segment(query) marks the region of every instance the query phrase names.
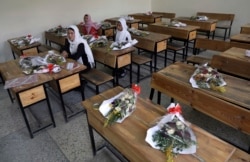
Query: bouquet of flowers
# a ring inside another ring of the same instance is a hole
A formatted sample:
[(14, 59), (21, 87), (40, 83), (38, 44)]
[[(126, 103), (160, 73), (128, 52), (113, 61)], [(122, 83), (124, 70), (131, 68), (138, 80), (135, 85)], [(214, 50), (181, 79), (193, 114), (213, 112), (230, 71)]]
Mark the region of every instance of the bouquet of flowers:
[(62, 56), (58, 54), (51, 52), (49, 52), (45, 57), (45, 62), (55, 64), (60, 65), (65, 62), (66, 62), (65, 58)]
[(101, 28), (104, 29), (110, 28), (112, 26), (110, 22), (102, 22), (101, 24)]
[(126, 48), (131, 47), (139, 42), (135, 39), (131, 40), (133, 41), (127, 42), (114, 42), (110, 45), (110, 49), (115, 50), (121, 50)]
[(193, 75), (192, 75), (190, 79), (190, 83), (192, 84), (192, 87), (197, 88), (210, 88), (214, 90), (220, 91), (221, 92), (225, 92), (225, 88), (222, 86), (226, 85), (226, 83), (223, 78), (221, 74), (217, 72), (217, 70), (210, 67), (206, 65), (201, 65), (203, 66), (198, 66), (198, 67), (195, 71)]
[(100, 106), (99, 110), (106, 119), (104, 124), (104, 128), (105, 127), (114, 123), (115, 122), (121, 123), (124, 119), (128, 117), (135, 109), (136, 106), (135, 106), (138, 93), (138, 91), (137, 91), (132, 88), (126, 88), (121, 93), (114, 97), (108, 100), (103, 101), (102, 105)]
[(90, 42), (88, 42), (91, 48), (102, 47), (106, 47), (108, 45), (108, 41), (106, 37), (107, 36), (102, 36), (98, 38), (93, 40), (92, 39), (88, 41)]
[(141, 37), (149, 35), (150, 33), (146, 31), (139, 30), (134, 28), (129, 28), (129, 30), (128, 28), (129, 32), (133, 34), (139, 36), (143, 36)]
[(192, 154), (196, 152), (196, 138), (194, 134), (189, 126), (185, 121), (183, 117), (179, 114), (181, 113), (181, 108), (179, 104), (177, 104), (171, 103), (167, 110), (168, 111), (167, 115), (163, 116), (156, 126), (152, 127), (153, 128), (148, 129), (146, 139), (145, 139), (153, 148), (158, 149), (165, 153), (166, 155), (167, 162), (172, 162), (175, 155), (180, 154)]

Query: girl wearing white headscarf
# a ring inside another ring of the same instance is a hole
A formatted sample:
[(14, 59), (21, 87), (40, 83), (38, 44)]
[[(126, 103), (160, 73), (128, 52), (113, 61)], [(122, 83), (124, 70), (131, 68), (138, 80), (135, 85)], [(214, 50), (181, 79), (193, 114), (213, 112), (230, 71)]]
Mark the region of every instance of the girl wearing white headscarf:
[(80, 34), (79, 31), (78, 27), (74, 25), (70, 25), (67, 32), (67, 39), (65, 43), (65, 46), (62, 48), (61, 53), (65, 58), (71, 58), (82, 64), (83, 64), (89, 69), (93, 67), (94, 67), (94, 58), (91, 50), (89, 46), (86, 41), (86, 40), (83, 39)]
[[(121, 18), (118, 20), (117, 27), (115, 41), (116, 42), (120, 43), (125, 42), (131, 42), (132, 40), (131, 36), (127, 29), (128, 28), (126, 22), (127, 21), (123, 18)], [(126, 70), (123, 68), (122, 68), (118, 70), (118, 73), (119, 77), (125, 77), (126, 75)]]
[(120, 43), (125, 42), (130, 42), (132, 41), (131, 36), (128, 30), (126, 29), (128, 28), (126, 22), (127, 21), (123, 18), (121, 18), (118, 20), (117, 27), (115, 41), (116, 42)]

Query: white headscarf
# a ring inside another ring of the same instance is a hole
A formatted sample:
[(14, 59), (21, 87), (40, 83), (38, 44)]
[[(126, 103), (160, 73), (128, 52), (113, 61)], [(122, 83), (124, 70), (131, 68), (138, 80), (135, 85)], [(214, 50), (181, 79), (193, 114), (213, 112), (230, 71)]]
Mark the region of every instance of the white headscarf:
[[(73, 29), (75, 34), (75, 39), (72, 41), (71, 42), (68, 38), (68, 42), (70, 43), (70, 51), (73, 56), (77, 51), (78, 45), (81, 43), (85, 44), (84, 45), (85, 51), (87, 55), (88, 61), (90, 63), (91, 67), (94, 67), (94, 58), (91, 50), (86, 40), (82, 38), (79, 32), (79, 30), (77, 26), (76, 25), (72, 25), (68, 27), (72, 29)], [(83, 64), (82, 57), (80, 57), (77, 61), (82, 64)]]
[[(128, 42), (126, 41), (130, 42), (132, 41), (131, 36), (127, 29), (128, 28), (126, 22), (127, 21), (123, 18), (120, 18), (118, 21), (121, 23), (122, 27), (122, 31), (117, 30), (116, 33), (115, 43), (116, 42), (120, 42), (118, 43), (124, 42)], [(128, 40), (125, 39), (127, 38)]]

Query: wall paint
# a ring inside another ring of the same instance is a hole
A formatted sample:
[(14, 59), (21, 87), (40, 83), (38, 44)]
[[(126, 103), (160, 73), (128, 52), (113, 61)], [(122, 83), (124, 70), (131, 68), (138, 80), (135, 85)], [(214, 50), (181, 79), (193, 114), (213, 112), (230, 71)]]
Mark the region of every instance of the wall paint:
[(29, 34), (31, 34), (35, 37), (41, 38), (41, 42), (45, 44), (44, 37), (44, 31), (59, 25), (66, 26), (73, 24), (77, 24), (83, 20), (83, 15), (87, 13), (91, 14), (93, 20), (99, 22), (107, 18), (115, 17), (131, 13), (140, 12), (145, 12), (151, 10), (151, 0), (107, 0), (94, 0), (96, 1), (78, 0), (65, 1), (57, 0), (17, 0), (1, 0), (0, 5), (0, 19), (1, 23), (0, 28), (1, 32), (0, 37), (0, 62), (4, 62), (8, 60), (13, 59), (12, 55), (11, 50), (7, 41), (8, 39), (17, 37)]

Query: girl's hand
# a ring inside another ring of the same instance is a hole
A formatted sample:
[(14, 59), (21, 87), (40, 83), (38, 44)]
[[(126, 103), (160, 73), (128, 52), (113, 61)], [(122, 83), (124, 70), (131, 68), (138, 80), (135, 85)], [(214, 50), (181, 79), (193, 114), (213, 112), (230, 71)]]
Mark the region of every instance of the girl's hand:
[(67, 58), (68, 57), (68, 53), (65, 51), (64, 51), (60, 54), (65, 58)]

